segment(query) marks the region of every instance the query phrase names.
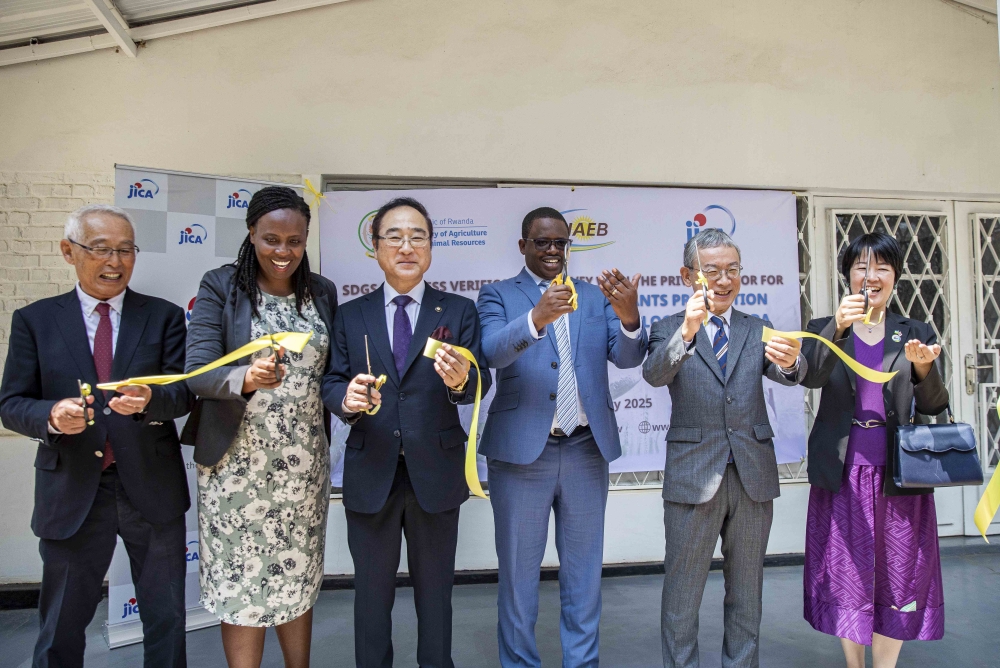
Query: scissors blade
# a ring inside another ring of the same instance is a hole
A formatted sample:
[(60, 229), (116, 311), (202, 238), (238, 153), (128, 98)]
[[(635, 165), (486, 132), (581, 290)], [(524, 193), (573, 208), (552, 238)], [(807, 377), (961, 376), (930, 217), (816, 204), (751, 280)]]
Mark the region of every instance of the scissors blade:
[[(365, 342), (366, 360), (369, 377), (372, 375), (368, 343), (368, 337), (366, 333), (364, 337)], [(368, 404), (374, 406), (372, 399), (372, 386), (369, 382), (366, 386), (366, 392)]]
[(275, 340), (272, 332), (269, 330), (268, 334), (270, 339), (272, 350), (275, 356), (275, 372), (276, 380), (280, 382), (282, 379), (282, 375), (280, 366), (281, 362), (281, 358), (279, 358), (278, 353), (279, 346)]
[(706, 316), (704, 320), (704, 324), (708, 324), (710, 318), (709, 301), (707, 293), (708, 288), (707, 281), (705, 277), (700, 259), (700, 249), (697, 240), (697, 236), (694, 236), (693, 238), (696, 254), (695, 252), (698, 266), (699, 278), (704, 279), (702, 285), (702, 289), (706, 312)]

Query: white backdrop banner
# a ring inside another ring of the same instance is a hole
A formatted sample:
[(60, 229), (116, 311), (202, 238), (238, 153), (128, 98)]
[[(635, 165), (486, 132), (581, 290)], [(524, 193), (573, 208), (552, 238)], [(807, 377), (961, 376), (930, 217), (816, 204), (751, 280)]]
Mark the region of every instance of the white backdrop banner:
[[(203, 273), (234, 260), (247, 233), (245, 221), (247, 205), (252, 194), (267, 184), (154, 170), (116, 167), (116, 205), (127, 210), (133, 218), (136, 228), (136, 243), (140, 248), (130, 287), (138, 292), (164, 298), (184, 308), (189, 319)], [(120, 539), (109, 572), (108, 640), (112, 647), (141, 641), (140, 605), (136, 598), (126, 551)], [(185, 557), (187, 564), (186, 595), (188, 630), (216, 623), (217, 619), (200, 606), (196, 468), (192, 458), (194, 448), (182, 447), (192, 504), (186, 516), (187, 535)], [(181, 419), (177, 421), (179, 431), (185, 421)]]
[[(692, 291), (681, 283), (682, 248), (687, 239), (706, 227), (718, 227), (731, 234), (742, 250), (742, 286), (734, 308), (770, 320), (777, 329), (800, 329), (796, 210), (794, 194), (786, 192), (694, 189), (565, 187), (557, 188), (440, 189), (408, 191), (346, 191), (326, 193), (326, 203), (320, 207), (321, 272), (336, 283), (341, 303), (377, 289), (384, 277), (373, 257), (370, 224), (376, 210), (391, 198), (408, 194), (426, 205), (434, 224), (433, 261), (426, 278), (435, 288), (476, 299), (481, 285), (515, 276), (524, 265), (517, 243), (524, 214), (537, 207), (550, 205), (566, 215), (574, 240), (569, 272), (575, 280), (595, 283), (600, 270), (616, 267), (629, 276), (641, 272), (640, 305), (643, 327), (683, 309)], [(670, 413), (669, 389), (651, 387), (641, 379), (641, 368), (620, 370), (609, 364), (610, 386), (620, 430), (624, 456), (611, 463), (611, 472), (649, 471), (663, 468)], [(806, 444), (803, 388), (782, 387), (764, 379), (768, 413), (776, 435), (774, 441), (779, 463), (798, 462), (804, 457)], [(333, 442), (342, 451), (348, 428), (335, 424)], [(342, 461), (334, 469), (334, 486), (340, 486)], [(463, 406), (463, 422), (468, 429), (471, 409)], [(480, 457), (480, 477), (485, 480), (485, 461)], [(483, 416), (493, 395), (493, 389), (484, 401)]]

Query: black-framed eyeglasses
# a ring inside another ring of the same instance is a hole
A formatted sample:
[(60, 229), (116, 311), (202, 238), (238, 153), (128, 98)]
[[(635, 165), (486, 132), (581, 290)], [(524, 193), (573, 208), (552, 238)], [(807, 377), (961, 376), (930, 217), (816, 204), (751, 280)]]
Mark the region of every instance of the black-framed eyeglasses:
[(116, 252), (121, 259), (132, 259), (140, 250), (138, 246), (134, 245), (125, 248), (117, 249), (102, 246), (98, 247), (91, 247), (72, 240), (67, 237), (67, 241), (82, 248), (98, 257), (105, 258), (109, 258)]
[(572, 240), (567, 238), (549, 239), (526, 238), (523, 240), (533, 242), (536, 250), (541, 251), (547, 251), (554, 245), (557, 250), (562, 251), (572, 244)]

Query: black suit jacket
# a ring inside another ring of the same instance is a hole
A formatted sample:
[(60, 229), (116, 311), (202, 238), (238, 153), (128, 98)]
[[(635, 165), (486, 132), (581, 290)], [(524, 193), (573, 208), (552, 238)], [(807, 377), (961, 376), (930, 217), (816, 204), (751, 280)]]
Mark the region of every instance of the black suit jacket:
[[(329, 410), (343, 419), (342, 404), (351, 378), (368, 371), (365, 352), (365, 334), (368, 338), (373, 376), (387, 375), (387, 382), (381, 389), (382, 407), (374, 417), (363, 413), (349, 421), (353, 426), (346, 442), (343, 497), (345, 508), (360, 513), (377, 513), (385, 504), (394, 478), (400, 451), (404, 449), (408, 473), (421, 509), (433, 514), (458, 507), (469, 497), (464, 474), (466, 433), (460, 423), (457, 405), (474, 402), (477, 379), (475, 368), (471, 367), (469, 380), (462, 394), (451, 393), (435, 370), (433, 360), (422, 355), (427, 338), (439, 327), (447, 327), (454, 336), (445, 342), (468, 348), (480, 364), (484, 363), (480, 346), (480, 326), (475, 304), (468, 298), (439, 291), (426, 285), (402, 377), (397, 373), (387, 331), (384, 287), (342, 305), (335, 316), (331, 350), (334, 365), (323, 381), (323, 400)], [(482, 368), (482, 394), (487, 392), (492, 380), (488, 369)]]
[[(823, 388), (815, 422), (808, 440), (808, 474), (810, 483), (833, 492), (840, 490), (848, 442), (854, 413), (857, 376), (827, 347), (815, 340), (804, 339), (802, 353), (808, 362), (808, 370), (803, 385), (809, 388)], [(885, 319), (885, 335), (882, 371), (898, 371), (883, 388), (886, 416), (887, 456), (885, 481), (883, 491), (886, 496), (928, 494), (934, 491), (929, 488), (900, 488), (895, 485), (892, 474), (896, 455), (894, 444), (896, 429), (899, 424), (908, 424), (912, 401), (916, 399), (916, 410), (923, 415), (936, 415), (945, 410), (950, 398), (936, 362), (922, 381), (916, 382), (912, 375), (912, 365), (906, 358), (903, 350), (906, 342), (915, 338), (929, 345), (936, 343), (936, 336), (929, 324), (887, 312)], [(811, 320), (806, 329), (831, 341), (854, 358), (854, 335), (850, 331), (842, 338), (836, 339), (836, 320), (832, 316)], [(896, 330), (901, 334), (894, 338)]]
[[(249, 296), (235, 286), (235, 266), (226, 265), (207, 272), (202, 279), (189, 326), (187, 342), (187, 372), (204, 366), (250, 342), (252, 313)], [(247, 357), (189, 379), (188, 385), (198, 396), (197, 404), (182, 433), (181, 442), (195, 446), (194, 461), (205, 466), (214, 466), (223, 458), (238, 433), (251, 393), (242, 395), (242, 385), (251, 358)], [(316, 310), (330, 333), (337, 308), (336, 289), (333, 282), (313, 272), (310, 277), (311, 292)], [(325, 425), (329, 433), (330, 420), (328, 412), (325, 416)], [(330, 371), (330, 355), (325, 370)]]
[[(96, 388), (98, 379), (76, 290), (28, 305), (13, 314), (7, 359), (0, 391), (0, 417), (5, 427), (39, 441), (36, 458), (35, 503), (31, 527), (39, 538), (62, 539), (72, 536), (87, 516), (98, 488), (103, 458), (94, 455), (104, 450), (106, 439), (110, 438), (122, 483), (131, 501), (145, 519), (157, 525), (180, 516), (190, 507), (188, 488), (174, 419), (189, 413), (195, 399), (183, 382), (151, 387), (152, 397), (144, 415), (124, 416), (117, 413), (103, 414), (110, 397)], [(182, 373), (184, 365), (185, 319), (182, 308), (164, 300), (126, 290), (112, 369), (113, 381), (136, 376)], [(78, 379), (94, 386), (95, 424), (76, 435), (57, 435), (48, 433), (48, 419), (52, 406), (63, 398), (79, 396)]]

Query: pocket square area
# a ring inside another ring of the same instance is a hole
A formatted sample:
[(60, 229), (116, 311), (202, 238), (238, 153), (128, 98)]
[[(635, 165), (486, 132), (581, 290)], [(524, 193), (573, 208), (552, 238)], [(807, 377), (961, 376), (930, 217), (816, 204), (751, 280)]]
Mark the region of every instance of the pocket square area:
[(453, 336), (449, 328), (445, 326), (441, 326), (436, 328), (431, 335), (431, 338), (444, 342), (448, 342)]

